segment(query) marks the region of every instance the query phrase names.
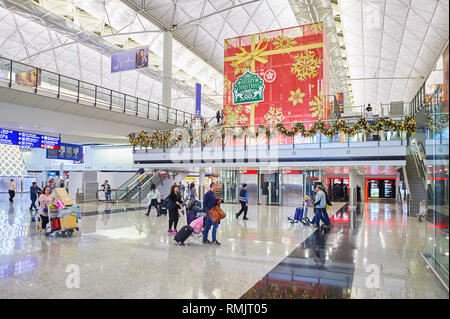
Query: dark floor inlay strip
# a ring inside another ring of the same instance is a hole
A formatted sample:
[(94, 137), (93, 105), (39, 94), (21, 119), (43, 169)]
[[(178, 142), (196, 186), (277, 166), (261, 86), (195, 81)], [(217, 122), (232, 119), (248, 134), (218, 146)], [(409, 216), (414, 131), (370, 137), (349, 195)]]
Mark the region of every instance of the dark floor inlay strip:
[[(351, 291), (354, 274), (356, 257), (356, 242), (361, 222), (361, 210), (359, 206), (354, 213), (348, 211), (348, 205), (344, 205), (332, 218), (332, 226), (330, 230), (317, 230), (251, 288), (243, 295), (240, 299), (322, 299), (326, 298), (345, 299), (350, 298)], [(340, 222), (333, 223), (334, 218)]]
[(147, 209), (147, 206), (143, 206), (141, 207), (120, 208), (116, 209), (106, 209), (103, 211), (82, 212), (80, 212), (81, 217), (86, 216), (90, 216), (102, 214), (122, 213), (130, 211), (135, 211)]

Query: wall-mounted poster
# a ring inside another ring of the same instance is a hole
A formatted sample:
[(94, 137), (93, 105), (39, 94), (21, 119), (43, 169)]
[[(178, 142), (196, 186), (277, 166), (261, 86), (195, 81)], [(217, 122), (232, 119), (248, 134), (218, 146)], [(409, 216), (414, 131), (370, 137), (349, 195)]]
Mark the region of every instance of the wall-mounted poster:
[(111, 55), (111, 73), (115, 73), (118, 72), (138, 69), (148, 67), (149, 60), (148, 59), (148, 47), (140, 48), (129, 50)]
[(36, 69), (25, 72), (17, 73), (15, 75), (15, 81), (16, 83), (21, 85), (33, 87), (37, 85), (38, 86), (42, 85), (41, 84), (41, 70), (39, 69)]

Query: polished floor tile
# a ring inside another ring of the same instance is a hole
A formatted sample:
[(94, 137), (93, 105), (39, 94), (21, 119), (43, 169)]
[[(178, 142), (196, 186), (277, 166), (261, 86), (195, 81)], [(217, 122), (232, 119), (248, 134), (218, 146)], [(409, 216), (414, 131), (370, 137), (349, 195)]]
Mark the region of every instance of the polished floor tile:
[[(219, 247), (200, 244), (202, 239), (195, 235), (188, 239), (185, 246), (177, 246), (168, 232), (168, 216), (145, 216), (146, 208), (139, 204), (101, 204), (93, 203), (80, 205), (82, 215), (79, 232), (75, 232), (73, 238), (42, 238), (37, 231), (35, 223), (30, 222), (29, 201), (28, 196), (17, 196), (14, 205), (8, 205), (7, 196), (0, 196), (0, 298), (241, 298), (274, 268), (283, 266), (283, 261), (292, 255), (295, 262), (303, 257), (303, 265), (313, 266), (321, 263), (326, 265), (334, 259), (341, 278), (322, 278), (322, 284), (327, 280), (330, 292), (333, 283), (341, 281), (347, 276), (345, 295), (333, 291), (335, 298), (388, 298), (400, 289), (399, 296), (434, 298), (441, 297), (442, 293), (430, 273), (413, 252), (421, 248), (421, 229), (409, 218), (396, 211), (395, 205), (383, 203), (377, 206), (371, 203), (361, 210), (360, 220), (350, 222), (349, 213), (342, 209), (343, 203), (333, 205), (329, 215), (333, 215), (333, 229), (321, 244), (317, 231), (311, 227), (290, 224), (286, 218), (294, 214), (294, 207), (254, 206), (249, 207), (249, 221), (235, 220), (233, 213), (239, 209), (238, 205), (224, 204), (223, 208), (228, 214), (219, 227), (217, 239), (223, 244)], [(376, 294), (361, 285), (365, 273), (364, 255), (368, 264), (379, 262), (382, 276), (381, 287)], [(68, 288), (76, 274), (79, 274), (79, 288)], [(303, 255), (311, 245), (316, 245), (318, 254)], [(178, 229), (186, 223), (185, 215), (181, 215)], [(425, 294), (419, 276), (430, 289)], [(327, 243), (333, 243), (332, 250), (327, 253)], [(354, 251), (358, 251), (354, 259), (349, 257)], [(350, 238), (353, 245), (344, 243)]]

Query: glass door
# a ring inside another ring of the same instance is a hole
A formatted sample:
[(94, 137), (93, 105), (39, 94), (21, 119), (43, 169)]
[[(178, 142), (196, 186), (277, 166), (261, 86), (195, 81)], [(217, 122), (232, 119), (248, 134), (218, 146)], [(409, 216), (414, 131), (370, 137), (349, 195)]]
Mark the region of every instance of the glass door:
[(238, 190), (237, 179), (237, 171), (235, 170), (223, 170), (221, 176), (222, 182), (222, 186), (223, 198), (225, 202), (237, 202), (237, 194)]
[(263, 205), (280, 205), (281, 193), (281, 175), (279, 171), (271, 173), (261, 173), (259, 180), (259, 203)]

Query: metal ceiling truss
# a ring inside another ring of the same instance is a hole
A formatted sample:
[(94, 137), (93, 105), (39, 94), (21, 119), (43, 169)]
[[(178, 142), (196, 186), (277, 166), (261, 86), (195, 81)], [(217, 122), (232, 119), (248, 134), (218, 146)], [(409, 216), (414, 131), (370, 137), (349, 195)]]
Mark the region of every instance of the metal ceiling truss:
[[(31, 0), (18, 3), (14, 1), (5, 0), (0, 4), (14, 15), (16, 13), (42, 25), (50, 32), (51, 30), (59, 33), (71, 40), (62, 43), (60, 39), (58, 45), (52, 41), (50, 47), (30, 55), (28, 49), (28, 43), (23, 40), (23, 46), (28, 58), (22, 60), (26, 63), (32, 63), (34, 58), (45, 52), (52, 51), (56, 57), (55, 49), (71, 45), (75, 45), (79, 53), (78, 45), (82, 43), (97, 52), (109, 57), (114, 53), (122, 52), (121, 48), (114, 44), (103, 40), (105, 38), (141, 33), (162, 32), (161, 30), (150, 30), (130, 32), (118, 32), (111, 34), (98, 35), (89, 31), (85, 31), (82, 25), (79, 26), (45, 8), (39, 4)], [(190, 97), (195, 97), (195, 88), (188, 85), (177, 79), (171, 78), (173, 88)], [(149, 63), (149, 68), (135, 70), (161, 83), (162, 71)], [(210, 107), (214, 110), (222, 107), (215, 101), (207, 96), (203, 96), (202, 101), (205, 105)], [(82, 74), (80, 60), (77, 56), (78, 67), (80, 76)], [(107, 10), (103, 7), (105, 14), (106, 20), (109, 20)], [(20, 28), (16, 25), (18, 34), (23, 38)], [(132, 22), (131, 22), (120, 30), (124, 30), (128, 28)], [(79, 18), (74, 15), (74, 20)], [(133, 20), (137, 19), (135, 14)]]
[(333, 12), (333, 9), (330, 0), (288, 0), (300, 25), (322, 22), (328, 39), (329, 54), (330, 62), (329, 60), (330, 73), (329, 77), (330, 81), (330, 94), (340, 93), (344, 93), (344, 107), (352, 106), (352, 105), (351, 86), (347, 79), (348, 70), (342, 54), (343, 49), (339, 42), (339, 38), (335, 19), (339, 20), (339, 12)]

